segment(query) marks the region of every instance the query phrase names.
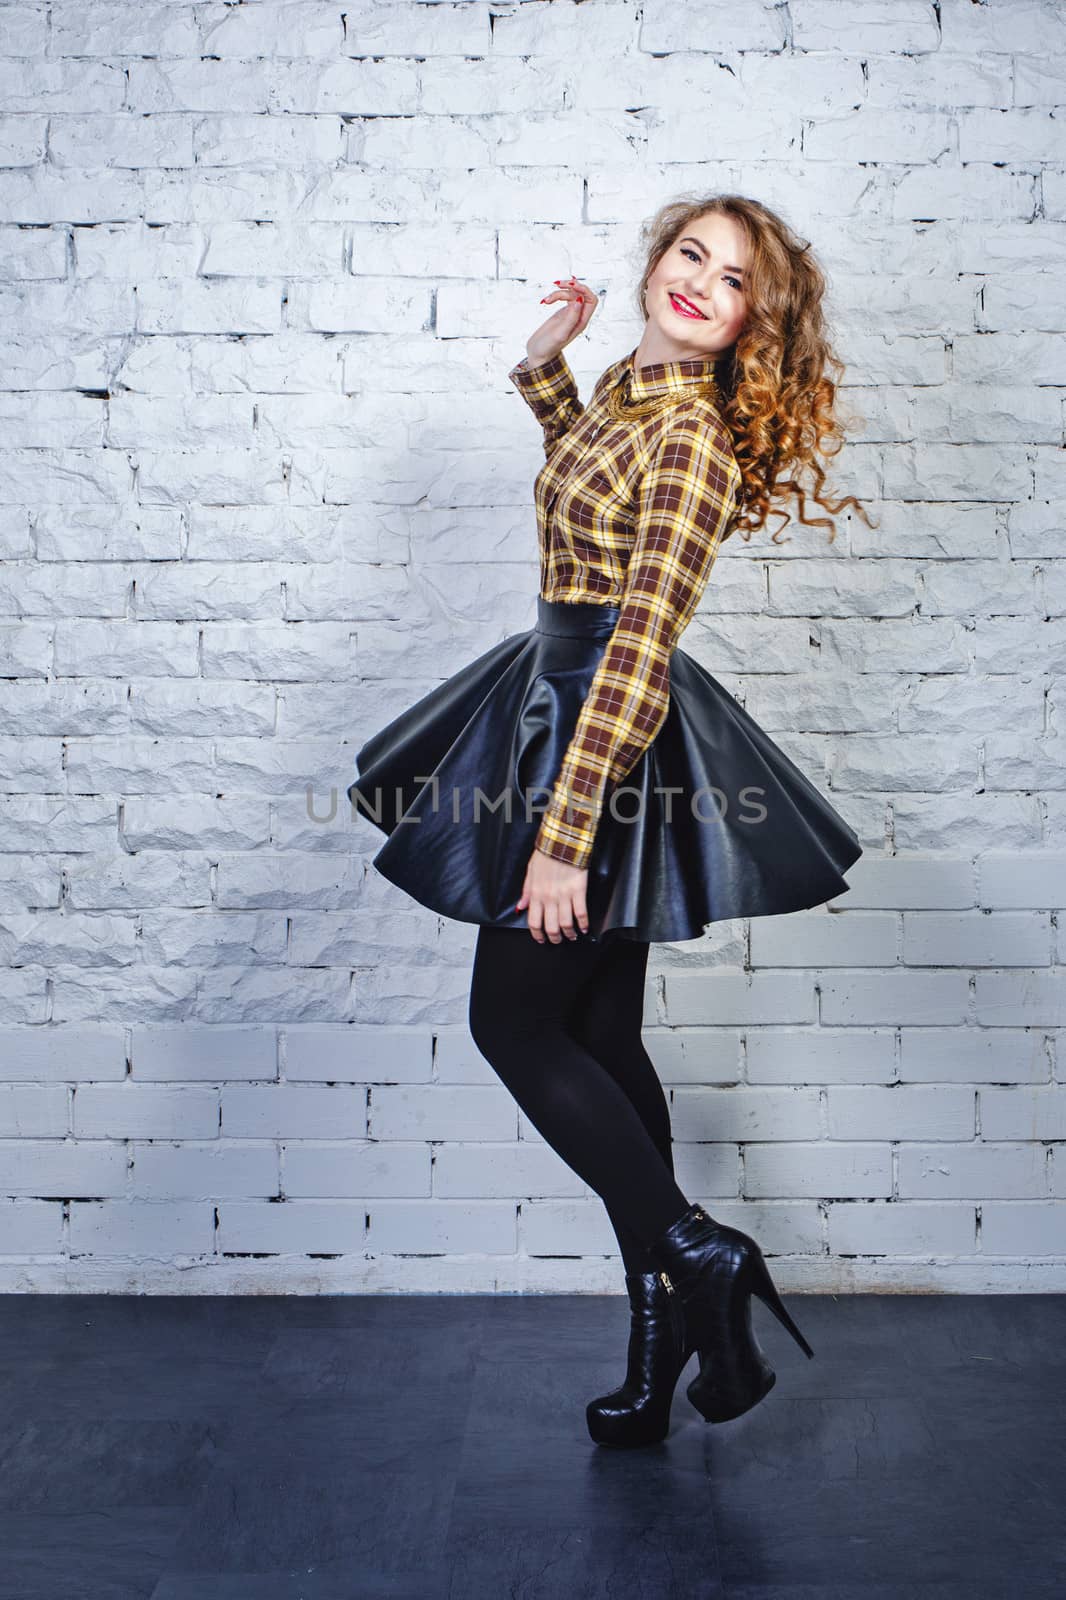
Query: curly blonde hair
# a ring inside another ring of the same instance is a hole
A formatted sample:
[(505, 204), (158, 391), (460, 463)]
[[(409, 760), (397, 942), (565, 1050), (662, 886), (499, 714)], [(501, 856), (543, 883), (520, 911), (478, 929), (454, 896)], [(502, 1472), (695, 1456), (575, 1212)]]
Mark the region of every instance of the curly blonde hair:
[[(869, 527), (876, 527), (855, 495), (833, 500), (823, 494), (827, 476), (819, 459), (840, 452), (847, 429), (863, 421), (859, 416), (835, 416), (838, 382), (845, 369), (830, 347), (822, 307), (828, 280), (805, 242), (777, 215), (759, 202), (739, 195), (717, 194), (702, 198), (680, 199), (664, 204), (640, 229), (645, 265), (636, 293), (639, 313), (645, 322), (644, 291), (657, 263), (690, 223), (711, 212), (733, 217), (745, 231), (752, 255), (745, 274), (746, 322), (735, 344), (717, 364), (715, 374), (743, 483), (741, 506), (725, 537), (738, 530), (746, 540), (765, 525), (772, 510), (784, 518), (772, 536), (774, 543), (791, 518), (782, 505), (771, 503), (792, 494), (798, 502), (798, 520), (805, 526), (829, 527), (831, 543), (837, 529), (830, 517), (807, 517), (807, 496), (833, 516), (851, 506)], [(799, 479), (808, 474), (808, 490)]]

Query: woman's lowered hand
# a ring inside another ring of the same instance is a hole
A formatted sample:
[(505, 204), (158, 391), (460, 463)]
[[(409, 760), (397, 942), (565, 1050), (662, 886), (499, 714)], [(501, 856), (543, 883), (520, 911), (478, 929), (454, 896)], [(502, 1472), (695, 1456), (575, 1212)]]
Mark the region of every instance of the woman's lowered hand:
[(588, 933), (588, 917), (586, 905), (588, 870), (563, 863), (535, 848), (528, 863), (521, 897), (515, 908), (520, 911), (528, 907), (528, 926), (533, 938), (540, 943), (545, 943), (545, 933), (549, 942), (560, 943), (563, 936), (574, 941), (580, 932)]

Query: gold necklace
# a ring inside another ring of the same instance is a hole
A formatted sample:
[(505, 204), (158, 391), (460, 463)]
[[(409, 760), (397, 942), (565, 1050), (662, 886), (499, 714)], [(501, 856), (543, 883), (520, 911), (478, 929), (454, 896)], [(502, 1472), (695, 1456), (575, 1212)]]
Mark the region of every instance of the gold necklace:
[(720, 392), (715, 379), (711, 379), (638, 402), (622, 399), (622, 387), (628, 387), (625, 376), (622, 381), (607, 391), (605, 398), (605, 406), (608, 413), (614, 420), (623, 421), (638, 420), (653, 416), (684, 400), (697, 396), (706, 398), (716, 404), (720, 404)]

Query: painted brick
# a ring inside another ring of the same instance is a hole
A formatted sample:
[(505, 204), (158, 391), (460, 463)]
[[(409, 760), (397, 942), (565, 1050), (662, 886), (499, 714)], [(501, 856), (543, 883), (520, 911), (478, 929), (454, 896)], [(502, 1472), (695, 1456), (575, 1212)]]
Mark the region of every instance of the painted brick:
[(900, 1029), (900, 1082), (1013, 1083), (1046, 1081), (1050, 1074), (1048, 1047), (1043, 1034), (1035, 1029), (983, 1029), (979, 1027), (921, 1029), (904, 1026)]
[(975, 1211), (973, 1205), (945, 1203), (940, 1205), (917, 1202), (857, 1202), (836, 1201), (830, 1204), (828, 1214), (828, 1234), (830, 1251), (834, 1254), (905, 1258), (952, 1257), (972, 1254), (975, 1249)]
[(757, 1199), (803, 1197), (845, 1198), (854, 1197), (888, 1197), (892, 1187), (892, 1159), (889, 1145), (868, 1143), (838, 1146), (810, 1143), (748, 1145), (744, 1152), (744, 1195)]
[(542, 1140), (538, 1142), (498, 1143), (451, 1143), (435, 1151), (432, 1183), (434, 1196), (443, 1199), (513, 1198), (580, 1197), (588, 1192), (587, 1187), (554, 1150)]
[(740, 1087), (697, 1089), (680, 1088), (674, 1092), (672, 1116), (676, 1136), (679, 1129), (687, 1140), (712, 1139), (722, 1141), (810, 1140), (818, 1138), (822, 1131), (818, 1090), (791, 1086), (776, 1087)]
[(913, 1144), (900, 1148), (898, 1193), (901, 1198), (972, 1198), (978, 1200), (997, 1198), (1038, 1199), (1048, 1194), (1048, 1162), (1041, 1145), (1016, 1142), (988, 1143), (972, 1142), (955, 1146)]
[(858, 1026), (854, 1028), (777, 1029), (750, 1027), (745, 1034), (746, 1080), (750, 1083), (804, 1083), (891, 1082), (895, 1076), (895, 1044), (893, 1032), (885, 1028)]
[(212, 1206), (206, 1202), (73, 1200), (70, 1207), (69, 1237), (72, 1257), (119, 1257), (133, 1261), (211, 1255), (214, 1247), (214, 1215)]
[(365, 1141), (361, 1139), (314, 1142), (295, 1138), (281, 1142), (281, 1185), (286, 1197), (313, 1198), (428, 1198), (431, 1193), (432, 1151), (422, 1142), (409, 1143)]
[(980, 1247), (982, 1255), (1000, 1255), (1015, 1259), (1028, 1259), (1044, 1256), (1066, 1256), (1066, 1206), (1058, 1204), (987, 1202), (982, 1207), (981, 1236)]
[(834, 1085), (826, 1091), (828, 1136), (835, 1140), (874, 1140), (941, 1139), (957, 1141), (971, 1137), (976, 1133), (974, 1090), (963, 1086), (906, 1087), (898, 1084), (888, 1087)]
[(437, 1085), (418, 1087), (386, 1086), (371, 1090), (369, 1132), (376, 1140), (421, 1139), (437, 1141), (478, 1138), (493, 1141), (515, 1138), (518, 1112), (515, 1103), (506, 1089), (498, 1081), (496, 1087)]
[(824, 1252), (822, 1219), (817, 1204), (798, 1201), (777, 1202), (746, 1199), (742, 1204), (720, 1199), (708, 1207), (716, 1220), (755, 1237), (766, 1255), (820, 1255)]
[(1034, 1086), (1025, 1088), (983, 1087), (980, 1091), (980, 1112), (982, 1137), (987, 1140), (1066, 1141), (1066, 1086)]

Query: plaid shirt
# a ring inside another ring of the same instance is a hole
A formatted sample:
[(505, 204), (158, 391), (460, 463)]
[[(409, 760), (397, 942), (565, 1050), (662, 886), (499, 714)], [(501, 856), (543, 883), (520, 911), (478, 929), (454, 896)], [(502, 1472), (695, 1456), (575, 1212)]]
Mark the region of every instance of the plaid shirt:
[[(586, 868), (609, 785), (621, 782), (653, 741), (668, 712), (670, 655), (704, 592), (721, 541), (736, 510), (741, 479), (729, 432), (712, 403), (691, 390), (692, 381), (714, 375), (713, 358), (692, 358), (631, 368), (635, 351), (611, 365), (597, 381), (587, 409), (580, 400), (573, 374), (563, 354), (531, 368), (525, 357), (507, 374), (542, 426), (546, 459), (535, 480), (542, 595), (546, 600), (620, 605), (621, 615), (596, 670), (535, 840), (539, 850), (562, 862)], [(643, 419), (617, 423), (605, 409), (605, 395), (628, 371), (631, 401), (677, 392), (677, 404)]]

